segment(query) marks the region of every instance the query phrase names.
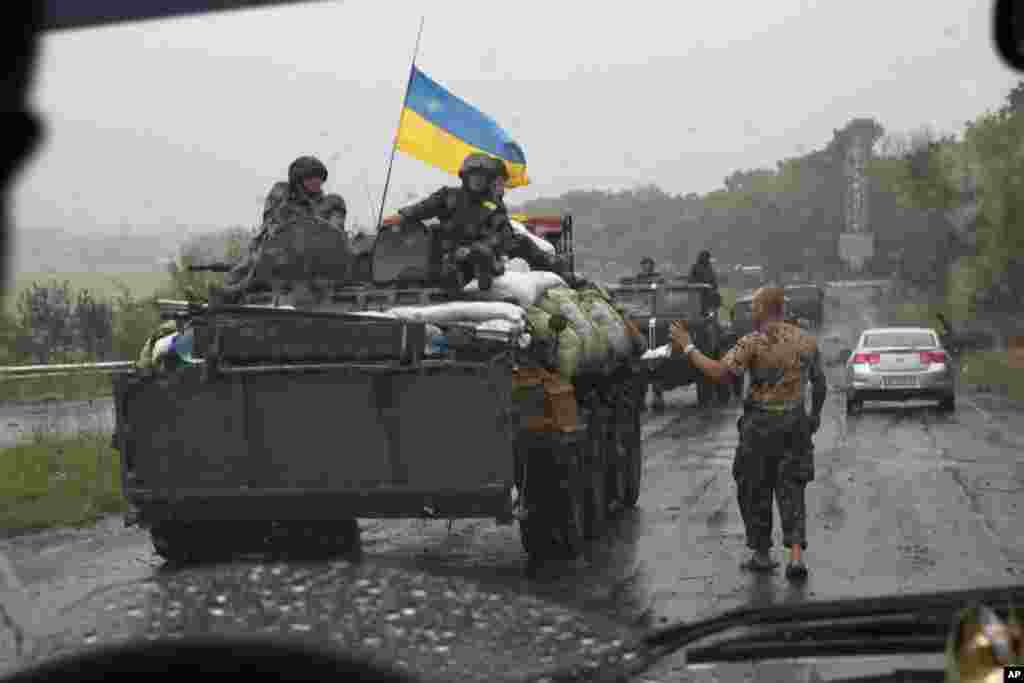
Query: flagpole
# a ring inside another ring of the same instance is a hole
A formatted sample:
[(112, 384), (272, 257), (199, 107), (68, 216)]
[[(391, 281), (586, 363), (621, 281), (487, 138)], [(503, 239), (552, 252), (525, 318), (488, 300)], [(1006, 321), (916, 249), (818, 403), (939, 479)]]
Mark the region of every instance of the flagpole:
[(378, 222), (377, 228), (380, 232), (383, 220), (383, 215), (395, 154), (397, 149), (398, 135), (401, 126), (401, 122), (408, 99), (410, 89), (415, 69), (415, 64), (420, 44), (425, 19), (425, 15), (421, 20), (412, 58), (406, 90), (394, 139), (387, 171), (386, 179), (380, 203)]

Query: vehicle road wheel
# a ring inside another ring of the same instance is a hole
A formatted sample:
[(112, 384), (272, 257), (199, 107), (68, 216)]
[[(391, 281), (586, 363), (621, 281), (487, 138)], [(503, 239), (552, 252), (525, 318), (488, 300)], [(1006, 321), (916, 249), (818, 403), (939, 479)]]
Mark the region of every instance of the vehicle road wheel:
[(698, 378), (696, 383), (698, 404), (701, 408), (709, 407), (713, 400), (714, 392), (714, 388), (711, 382), (703, 378)]
[(744, 378), (742, 375), (735, 378), (732, 383), (732, 390), (734, 397), (738, 400), (742, 400), (743, 395), (744, 383)]
[(612, 446), (606, 440), (610, 438), (607, 433), (608, 424), (599, 417), (592, 423), (586, 444), (586, 462), (583, 479), (585, 483), (583, 493), (584, 513), (583, 536), (587, 539), (593, 539), (601, 536), (606, 526), (608, 514), (609, 466), (610, 454), (605, 452)]
[(939, 409), (944, 412), (951, 412), (955, 411), (955, 396), (947, 396), (942, 399), (939, 403)]
[(341, 520), (290, 521), (278, 523), (274, 546), (288, 555), (297, 555), (304, 557), (318, 558), (350, 554), (360, 549), (360, 530), (356, 519), (343, 519)]
[(724, 406), (729, 404), (732, 393), (732, 388), (730, 384), (715, 384), (715, 390), (719, 403)]
[(553, 471), (541, 472), (534, 466), (534, 478), (527, 492), (527, 517), (519, 521), (521, 542), (532, 562), (552, 560), (575, 560), (582, 553), (584, 515), (582, 490), (580, 474), (574, 466), (562, 474)]
[(172, 521), (161, 521), (153, 524), (149, 530), (155, 553), (169, 563), (181, 565), (229, 557), (232, 550), (238, 550), (239, 542), (246, 536), (237, 529), (225, 529), (226, 525), (210, 522), (200, 524)]
[(846, 411), (848, 415), (854, 415), (860, 413), (863, 408), (863, 400), (858, 398), (857, 399), (855, 394), (847, 396)]
[(625, 430), (621, 433), (620, 452), (626, 464), (624, 473), (625, 477), (624, 496), (623, 504), (628, 508), (634, 508), (638, 502), (642, 482), (643, 466), (642, 435), (638, 416), (635, 412), (630, 418), (631, 429)]

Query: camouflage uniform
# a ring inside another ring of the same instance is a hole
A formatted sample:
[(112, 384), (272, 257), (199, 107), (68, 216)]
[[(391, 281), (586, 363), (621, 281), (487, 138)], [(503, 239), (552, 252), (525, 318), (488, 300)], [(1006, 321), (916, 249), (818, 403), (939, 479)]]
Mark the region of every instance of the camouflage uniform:
[[(461, 247), (467, 248), (470, 254), (463, 262), (453, 264), (464, 282), (475, 275), (480, 278), (481, 289), (489, 289), (491, 278), (503, 274), (504, 268), (501, 259), (506, 247), (512, 240), (512, 229), (502, 201), (495, 201), (493, 180), (500, 173), (507, 173), (503, 163), (490, 161), (485, 155), (470, 155), (463, 164), (463, 187), (443, 187), (419, 203), (398, 210), (404, 221), (423, 221), (435, 218), (439, 220), (442, 237), (442, 251), (448, 258)], [(489, 176), (488, 186), (480, 191), (470, 190), (467, 177), (474, 172), (483, 172)], [(475, 160), (479, 166), (471, 166)]]
[(702, 294), (702, 313), (707, 313), (713, 309), (717, 308), (716, 304), (720, 305), (721, 301), (718, 291), (718, 286), (717, 279), (710, 261), (710, 252), (706, 251), (702, 251), (699, 255), (698, 261), (692, 266), (689, 277), (689, 281), (696, 284), (701, 283), (711, 285), (712, 291)]
[(738, 420), (739, 441), (733, 468), (739, 506), (746, 530), (747, 544), (753, 551), (766, 552), (771, 548), (773, 494), (777, 501), (783, 529), (783, 544), (788, 547), (799, 544), (806, 549), (806, 514), (804, 492), (807, 483), (814, 479), (812, 428), (804, 406), (804, 388), (809, 378), (814, 388), (815, 415), (820, 413), (827, 387), (816, 340), (798, 328), (782, 322), (773, 322), (740, 339), (720, 362), (735, 374), (750, 372), (751, 382), (743, 416)]
[(300, 157), (289, 166), (289, 181), (276, 183), (266, 197), (261, 228), (250, 243), (247, 257), (228, 274), (227, 281), (231, 285), (241, 282), (249, 272), (257, 257), (260, 247), (268, 238), (273, 236), (285, 225), (294, 220), (309, 217), (321, 219), (345, 235), (347, 208), (343, 199), (339, 194), (310, 193), (302, 186), (303, 179), (318, 174), (325, 182), (328, 174), (322, 162), (313, 157)]

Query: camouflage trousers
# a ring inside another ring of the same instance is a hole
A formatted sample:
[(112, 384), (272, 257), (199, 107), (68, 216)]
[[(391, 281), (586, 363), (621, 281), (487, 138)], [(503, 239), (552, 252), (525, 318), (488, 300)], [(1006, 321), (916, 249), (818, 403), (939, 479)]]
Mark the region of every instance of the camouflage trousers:
[(733, 467), (733, 475), (737, 485), (738, 503), (745, 528), (748, 548), (758, 551), (769, 551), (772, 545), (773, 512), (772, 505), (774, 497), (778, 507), (783, 530), (783, 545), (787, 547), (798, 544), (807, 548), (805, 492), (806, 485), (814, 479), (813, 445), (808, 419), (802, 409), (781, 413), (769, 412), (748, 407), (738, 422), (739, 440)]

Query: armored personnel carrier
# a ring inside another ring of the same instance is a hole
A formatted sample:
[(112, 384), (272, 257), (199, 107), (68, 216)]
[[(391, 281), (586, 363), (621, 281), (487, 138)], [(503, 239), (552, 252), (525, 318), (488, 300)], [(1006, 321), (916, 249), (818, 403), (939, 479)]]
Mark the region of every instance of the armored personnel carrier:
[[(177, 334), (155, 366), (115, 377), (116, 428), (113, 441), (121, 456), (123, 492), (133, 508), (132, 522), (149, 530), (157, 553), (171, 561), (187, 561), (279, 542), (290, 550), (350, 551), (359, 547), (358, 518), (492, 518), (507, 525), (518, 521), (522, 543), (531, 559), (574, 558), (587, 538), (602, 534), (609, 514), (636, 505), (641, 485), (642, 461), (638, 398), (645, 370), (632, 358), (581, 369), (568, 383), (553, 372), (557, 350), (529, 330), (509, 333), (460, 320), (435, 324), (390, 313), (400, 309), (409, 313), (458, 303), (465, 310), (511, 303), (473, 301), (473, 295), (441, 286), (438, 234), (419, 225), (383, 230), (371, 244), (353, 251), (344, 236), (314, 219), (291, 223), (264, 243), (248, 276), (236, 287), (213, 291), (205, 302), (160, 302), (162, 318), (176, 321)], [(567, 216), (545, 235), (571, 264), (572, 220)], [(587, 286), (570, 275), (571, 287)], [(554, 316), (551, 329), (566, 326)]]

